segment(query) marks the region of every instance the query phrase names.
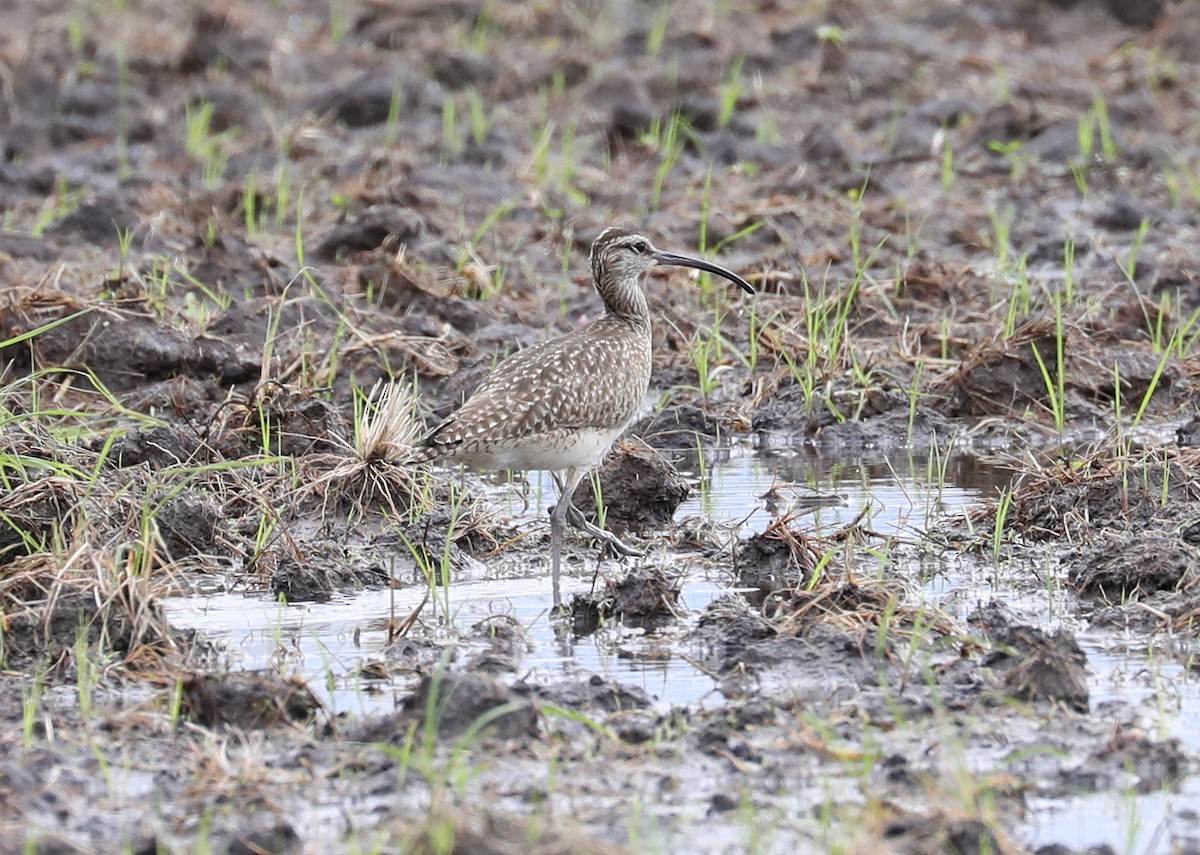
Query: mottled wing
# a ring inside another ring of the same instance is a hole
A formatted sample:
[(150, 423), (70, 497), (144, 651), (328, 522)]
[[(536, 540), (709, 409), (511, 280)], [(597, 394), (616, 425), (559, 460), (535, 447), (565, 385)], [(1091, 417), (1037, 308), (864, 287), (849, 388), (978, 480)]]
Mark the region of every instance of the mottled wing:
[(649, 375), (639, 367), (648, 361), (643, 340), (595, 323), (563, 337), (520, 351), (500, 363), (461, 408), (430, 433), (423, 445), (443, 452), (487, 440), (509, 440), (538, 436), (552, 430), (604, 429), (622, 426), (632, 418), (646, 393)]

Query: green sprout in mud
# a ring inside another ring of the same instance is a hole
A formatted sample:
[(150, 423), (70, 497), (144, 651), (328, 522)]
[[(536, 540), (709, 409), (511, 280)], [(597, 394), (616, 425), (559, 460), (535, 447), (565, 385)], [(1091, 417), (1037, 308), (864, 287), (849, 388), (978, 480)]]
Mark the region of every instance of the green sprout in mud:
[(917, 360), (909, 386), (908, 401), (908, 418), (906, 438), (908, 443), (912, 444), (915, 428), (915, 423), (921, 396), (921, 385), (926, 365), (926, 358), (922, 357)]
[(1013, 500), (1012, 490), (1005, 488), (1001, 493), (997, 502), (995, 516), (992, 541), (994, 561), (1000, 560), (1008, 516), (1012, 508)]
[[(754, 134), (755, 141), (761, 144), (774, 145), (779, 144), (782, 140), (782, 135), (776, 110), (771, 106), (764, 81), (761, 76), (756, 75), (753, 84), (755, 91), (755, 101), (760, 105), (755, 119)], [(735, 169), (747, 171), (751, 174), (756, 174), (757, 166), (751, 163), (744, 166), (739, 164)]]
[(220, 233), (220, 225), (216, 214), (209, 216), (206, 221), (205, 235), (204, 240), (204, 246), (211, 249), (217, 245)]
[(1164, 351), (1159, 360), (1133, 420), (1133, 427), (1136, 431), (1159, 385), (1170, 358), (1171, 351), (1169, 349)]
[(1172, 155), (1170, 161), (1162, 167), (1162, 177), (1173, 206), (1179, 208), (1200, 201), (1200, 174), (1184, 159), (1178, 155)]
[(726, 76), (725, 82), (721, 88), (720, 103), (718, 118), (718, 126), (722, 128), (729, 127), (743, 90), (743, 81), (742, 72), (744, 61), (744, 56), (739, 56), (731, 65)]
[(1029, 166), (1031, 159), (1027, 152), (1023, 151), (1023, 143), (1017, 139), (1008, 141), (993, 141), (988, 144), (988, 149), (999, 155), (1009, 164), (1010, 178), (1014, 183), (1022, 179)]
[(953, 144), (947, 129), (943, 126), (938, 137), (941, 143), (941, 184), (943, 191), (948, 193), (953, 187), (956, 175), (955, 158)]
[(22, 692), (22, 735), (24, 747), (28, 749), (34, 745), (35, 728), (39, 717), (42, 696), (49, 672), (49, 666), (45, 665), (36, 669), (29, 687)]
[(347, 7), (349, 0), (327, 0), (327, 16), (329, 36), (331, 41), (334, 45), (339, 45), (344, 41), (348, 31), (348, 22), (350, 18)]
[(746, 366), (752, 376), (756, 376), (760, 354), (762, 329), (760, 325), (756, 302), (751, 302), (748, 312), (748, 319), (749, 325), (747, 351), (745, 358)]
[(93, 707), (93, 693), (99, 679), (96, 665), (89, 656), (89, 623), (84, 613), (81, 612), (74, 645), (74, 658), (80, 715), (85, 719), (90, 719)]
[(112, 276), (113, 280), (118, 280), (122, 279), (125, 273), (125, 269), (128, 262), (132, 244), (133, 236), (133, 229), (117, 227), (118, 244), (119, 250), (118, 265)]
[(392, 520), (395, 532), (412, 557), (428, 588), (430, 599), (436, 611), (439, 605), (445, 619), (449, 622), (451, 614), (450, 592), (454, 569), (452, 557), (454, 544), (464, 518), (464, 510), (468, 495), (451, 484), (449, 490), (449, 503), (450, 519), (445, 527), (444, 542), (440, 555), (435, 557), (423, 543), (410, 538), (392, 514), (386, 515)]
[(383, 137), (385, 149), (393, 147), (399, 139), (400, 133), (400, 120), (403, 113), (405, 98), (404, 88), (402, 79), (397, 75), (393, 80), (387, 115), (385, 120)]
[[(492, 208), (473, 232), (470, 241), (464, 249), (460, 251), (456, 271), (456, 276), (462, 276), (464, 269), (469, 262), (473, 262), (481, 267), (485, 267), (475, 254), (473, 248), (481, 243), (498, 223), (508, 218), (511, 213), (519, 207), (521, 201), (517, 198), (509, 198), (502, 201)], [(485, 289), (486, 293), (480, 298), (489, 299), (499, 292), (498, 288)]]
[(1069, 306), (1075, 302), (1076, 273), (1075, 269), (1076, 263), (1076, 244), (1073, 236), (1068, 236), (1064, 239), (1063, 256), (1063, 298)]
[(592, 486), (595, 503), (597, 520), (596, 521), (599, 528), (603, 530), (607, 528), (606, 523), (608, 507), (603, 498), (602, 483), (600, 478), (598, 469), (593, 469), (588, 476)]
[(658, 150), (660, 157), (659, 164), (655, 172), (651, 195), (651, 209), (658, 209), (666, 180), (674, 169), (683, 153), (686, 138), (696, 139), (696, 133), (682, 116), (675, 112), (663, 127), (658, 118), (653, 122), (650, 130), (644, 139)]
[(178, 677), (173, 684), (168, 703), (168, 718), (174, 731), (180, 727), (183, 717), (184, 680)]
[(1010, 292), (1007, 299), (1007, 306), (1003, 331), (1004, 337), (1010, 337), (1014, 334), (1020, 319), (1029, 316), (1032, 304), (1032, 284), (1028, 269), (1027, 255), (1021, 255), (1016, 261), (1008, 280), (1010, 287)]
[[(710, 219), (712, 211), (711, 199), (713, 170), (710, 166), (706, 173), (701, 193), (698, 247), (702, 254), (719, 254), (727, 247), (753, 234), (763, 226), (763, 221), (756, 221), (719, 240), (710, 248), (708, 239)], [(701, 292), (701, 303), (707, 308), (723, 305), (728, 301), (729, 289), (716, 287), (711, 273), (703, 272), (698, 276)]]
[(1061, 299), (1054, 299), (1055, 321), (1054, 337), (1055, 361), (1052, 367), (1047, 365), (1036, 339), (1029, 344), (1039, 369), (1048, 398), (1056, 429), (1060, 440), (1064, 437), (1066, 412), (1066, 394), (1065, 333), (1063, 325), (1063, 312)]
[(992, 227), (993, 249), (996, 261), (995, 265), (997, 274), (1002, 277), (1010, 272), (1012, 264), (1013, 246), (1011, 238), (1011, 231), (1016, 214), (1015, 207), (1010, 204), (990, 207), (989, 214)]
[[(576, 149), (577, 125), (573, 122), (564, 126), (560, 135), (554, 121), (549, 118), (534, 143), (529, 162), (528, 170), (540, 188), (561, 194), (575, 204), (585, 205), (589, 202), (587, 194), (574, 185), (579, 172), (579, 154)], [(544, 207), (544, 212), (553, 220), (561, 219), (564, 213), (560, 210), (549, 210)], [(565, 251), (569, 252), (571, 244), (569, 240), (565, 246)], [(556, 139), (558, 143), (556, 152), (554, 146)]]
[(646, 55), (652, 59), (657, 58), (662, 50), (671, 13), (671, 4), (663, 4), (655, 16), (654, 20), (646, 38)]
[(477, 90), (472, 88), (467, 91), (468, 110), (471, 138), (478, 147), (487, 142), (491, 132), (492, 123), (487, 113), (485, 104), (482, 97)]
[(242, 206), (243, 224), (248, 237), (254, 237), (262, 226), (262, 219), (263, 213), (261, 209), (257, 178), (253, 175), (246, 175), (242, 185)]
[(1099, 133), (1101, 143), (1100, 148), (1101, 155), (1105, 163), (1114, 163), (1118, 156), (1118, 150), (1113, 133), (1106, 102), (1102, 94), (1098, 90), (1093, 97), (1092, 112), (1092, 123)]
[[(698, 331), (689, 349), (698, 380), (698, 389), (706, 407), (710, 402), (711, 396), (718, 386), (720, 375), (729, 370), (729, 366), (721, 364), (722, 355), (720, 337), (714, 330), (705, 335)], [(716, 321), (719, 326), (720, 319)]]
[[(405, 781), (411, 769), (423, 778), (431, 789), (430, 800), (435, 805), (441, 803), (446, 782), (451, 782), (459, 796), (465, 795), (472, 772), (470, 761), (479, 744), (487, 735), (489, 727), (499, 719), (524, 707), (521, 702), (509, 702), (489, 709), (476, 718), (454, 741), (447, 752), (439, 751), (438, 738), (444, 713), (453, 695), (454, 687), (446, 688), (446, 677), (448, 673), (448, 658), (444, 656), (442, 662), (431, 675), (421, 720), (410, 723), (400, 744), (380, 743), (375, 747), (396, 762), (399, 780)], [(453, 835), (453, 827), (445, 829)]]
[[(291, 207), (293, 191), (293, 180), (292, 167), (287, 136), (283, 135), (280, 139), (274, 178), (274, 185), (275, 189), (273, 202), (275, 226), (282, 226), (285, 222)], [(297, 221), (300, 219), (300, 207), (298, 202), (296, 208)]]
[(216, 134), (212, 128), (215, 109), (214, 104), (208, 101), (197, 104), (190, 103), (185, 106), (185, 120), (186, 126), (185, 147), (187, 154), (202, 165), (203, 185), (209, 189), (215, 189), (219, 187), (228, 166), (229, 157), (228, 150), (230, 141), (237, 135), (237, 128), (230, 128)]
[(848, 39), (847, 31), (843, 28), (835, 24), (822, 24), (817, 27), (816, 34), (818, 41), (825, 45), (833, 45), (840, 46), (845, 44)]
[[(950, 462), (953, 458), (949, 450), (954, 448), (956, 437), (952, 437), (946, 449), (937, 442), (938, 438), (936, 434), (931, 435), (931, 443), (929, 455), (926, 461), (926, 483), (935, 486), (933, 501), (941, 504), (945, 486), (948, 480), (947, 473)], [(915, 469), (910, 459), (910, 469)]]
[(65, 177), (59, 174), (55, 183), (55, 192), (43, 205), (30, 232), (35, 236), (41, 237), (55, 223), (59, 222), (78, 210), (83, 200), (83, 191), (71, 191)]
[(443, 151), (448, 155), (457, 155), (462, 151), (463, 145), (456, 104), (452, 98), (447, 97), (442, 104), (442, 141)]
[[(754, 221), (716, 242), (711, 249), (712, 255), (718, 255), (731, 245), (753, 234), (763, 227), (764, 223), (760, 221)], [(728, 289), (715, 289), (712, 284), (714, 280), (711, 273), (702, 272), (699, 278), (702, 283), (708, 283), (710, 291), (714, 290), (722, 294), (728, 294)]]
[(1135, 283), (1140, 256), (1151, 225), (1149, 219), (1143, 218), (1140, 222), (1132, 237), (1126, 263), (1122, 265), (1118, 260), (1118, 266), (1130, 283)]
[[(1079, 117), (1077, 134), (1078, 150), (1078, 158), (1069, 165), (1080, 193), (1085, 196), (1088, 192), (1088, 173), (1097, 160), (1105, 164), (1115, 163), (1119, 153), (1112, 130), (1106, 102), (1098, 91), (1094, 96), (1091, 109)], [(1099, 136), (1099, 151), (1096, 150), (1096, 140)]]
[[(860, 382), (867, 383), (869, 375), (858, 362), (849, 342), (849, 319), (856, 302), (859, 289), (866, 276), (866, 269), (882, 246), (882, 241), (866, 259), (856, 264), (856, 274), (848, 288), (838, 295), (828, 295), (823, 287), (817, 292), (812, 286), (807, 276), (802, 274), (805, 307), (804, 324), (806, 346), (802, 362), (798, 361), (788, 347), (784, 349), (781, 355), (795, 384), (800, 387), (806, 408), (811, 408), (819, 385), (825, 382), (828, 372), (835, 366), (841, 365), (851, 368)], [(827, 397), (826, 405), (832, 414), (840, 421), (846, 418), (831, 397)], [(857, 246), (856, 230), (852, 227), (852, 245)]]
[[(919, 672), (924, 678), (927, 685), (931, 683), (936, 691), (937, 680), (931, 654), (931, 637), (936, 630), (940, 615), (926, 603), (922, 602), (910, 618), (912, 626), (909, 635), (907, 648), (901, 659), (901, 684), (899, 688), (902, 694), (908, 684), (908, 675), (914, 672), (914, 662), (919, 654), (923, 659)], [(897, 721), (906, 721), (901, 705), (897, 703), (894, 713), (897, 717)], [(885, 659), (887, 654), (885, 649), (883, 653)]]

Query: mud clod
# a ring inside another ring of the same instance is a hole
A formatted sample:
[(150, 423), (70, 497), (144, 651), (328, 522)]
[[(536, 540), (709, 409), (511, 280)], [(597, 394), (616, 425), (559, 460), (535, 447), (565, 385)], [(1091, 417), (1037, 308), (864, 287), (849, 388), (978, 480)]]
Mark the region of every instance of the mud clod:
[(225, 855), (261, 855), (266, 852), (275, 855), (288, 855), (288, 853), (303, 851), (301, 838), (291, 824), (284, 822), (275, 822), (268, 827), (258, 830), (241, 833), (229, 840)]
[(416, 716), (425, 728), (432, 728), (440, 739), (453, 739), (469, 731), (503, 740), (527, 740), (537, 737), (540, 731), (539, 713), (529, 697), (486, 675), (443, 671), (422, 679), (416, 690), (404, 703), (404, 717)]
[(298, 555), (280, 547), (278, 557), (269, 553), (259, 557), (260, 566), (272, 567), (269, 585), (274, 597), (289, 602), (326, 602), (336, 593), (360, 590), (365, 587), (381, 587), (388, 582), (387, 571), (377, 564), (355, 561), (334, 544), (318, 543)]
[(220, 675), (196, 675), (183, 682), (183, 702), (186, 713), (198, 723), (210, 728), (229, 727), (244, 729), (267, 729), (286, 724), (301, 724), (309, 722), (321, 708), (321, 704), (304, 683), (296, 679), (285, 679), (266, 672), (240, 672)]
[[(624, 443), (613, 457), (601, 467), (598, 474), (605, 512), (604, 521), (607, 529), (619, 535), (631, 532), (642, 533), (663, 528), (669, 524), (677, 508), (691, 491), (688, 484), (671, 464), (651, 448), (640, 444)], [(592, 483), (585, 480), (576, 490), (573, 501), (581, 509), (594, 508), (596, 501)]]
[(349, 447), (348, 426), (345, 417), (337, 407), (309, 392), (274, 383), (264, 383), (256, 387), (243, 406), (231, 411), (231, 426), (246, 445), (247, 452), (261, 450), (289, 457), (300, 457), (310, 454), (344, 454)]
[(491, 674), (515, 673), (532, 648), (529, 632), (518, 622), (509, 615), (497, 615), (473, 626), (468, 637), (484, 645), (484, 649), (473, 656), (466, 665), (467, 670)]
[[(129, 312), (111, 311), (103, 313), (92, 312), (65, 322), (37, 337), (32, 368), (42, 369), (61, 368), (93, 373), (109, 389), (120, 391), (128, 390), (148, 382), (186, 376), (208, 379), (224, 385), (244, 382), (258, 375), (260, 370), (257, 355), (244, 353), (226, 341), (191, 336), (163, 325), (150, 317)], [(35, 327), (56, 319), (22, 314), (11, 319), (21, 328)], [(17, 359), (22, 366), (29, 364), (28, 349), (0, 350), (0, 359)], [(16, 328), (2, 324), (5, 318), (0, 318), (0, 335), (10, 334)]]
[(416, 212), (397, 206), (375, 206), (364, 211), (351, 221), (336, 226), (318, 242), (316, 252), (319, 257), (329, 261), (338, 261), (348, 255), (374, 250), (390, 242), (399, 247), (408, 246), (420, 240), (425, 230), (425, 222)]
[(1200, 578), (1200, 555), (1194, 547), (1178, 539), (1130, 532), (1126, 533), (1109, 533), (1101, 537), (1070, 562), (1068, 579), (1082, 593), (1099, 594), (1110, 600), (1122, 601), (1131, 596), (1179, 589), (1195, 584)]
[(721, 442), (723, 430), (721, 422), (696, 405), (683, 404), (664, 408), (634, 425), (631, 429), (631, 433), (653, 448), (688, 451), (694, 451), (698, 444), (707, 447)]
[(222, 510), (213, 499), (192, 491), (165, 500), (155, 515), (155, 522), (161, 535), (169, 558), (176, 561), (192, 556), (206, 555), (221, 551), (219, 532), (224, 518)]
[(774, 592), (791, 590), (803, 584), (820, 560), (820, 553), (815, 541), (796, 527), (791, 519), (784, 517), (775, 521), (763, 531), (736, 544), (734, 564), (738, 586), (756, 589), (761, 599)]
[(607, 680), (598, 675), (592, 675), (587, 681), (574, 681), (538, 686), (534, 690), (539, 698), (567, 709), (580, 710), (596, 710), (607, 713), (611, 713), (634, 709), (646, 709), (652, 706), (654, 700), (644, 689)]
[(957, 855), (986, 855), (991, 852), (997, 855), (1016, 855), (1020, 850), (1005, 843), (995, 831), (979, 820), (936, 813), (923, 815), (913, 815), (891, 820), (883, 830), (882, 836), (896, 852), (905, 855), (943, 855), (948, 852)]
[(508, 855), (519, 852), (535, 853), (539, 855), (634, 855), (633, 851), (605, 839), (588, 835), (556, 823), (551, 826), (522, 817), (509, 817), (497, 812), (474, 812), (440, 809), (431, 813), (421, 829), (401, 828), (403, 839), (414, 842), (411, 851), (417, 855), (431, 855), (444, 851), (445, 840), (452, 839), (454, 855)]
[(1001, 684), (1006, 695), (1020, 701), (1062, 703), (1079, 712), (1087, 712), (1089, 705), (1089, 695), (1086, 683), (1086, 657), (1071, 634), (1063, 632), (1048, 634), (1036, 627), (1021, 625), (992, 625), (989, 636), (996, 649), (983, 658), (981, 665), (994, 669), (1001, 676)]
[[(157, 425), (149, 428), (137, 428), (124, 432), (109, 448), (109, 459), (116, 465), (122, 467), (146, 464), (154, 470), (170, 466), (179, 466), (193, 461), (202, 453), (204, 446), (197, 432), (183, 425)], [(108, 437), (97, 437), (90, 447), (92, 451), (100, 452), (106, 444)]]
[(1135, 780), (1136, 792), (1151, 793), (1176, 786), (1188, 766), (1188, 758), (1179, 741), (1175, 739), (1156, 741), (1140, 730), (1130, 727), (1117, 728), (1109, 740), (1091, 755), (1080, 768), (1095, 777), (1095, 789), (1104, 789), (1117, 784), (1125, 775), (1132, 775)]
[(570, 607), (578, 631), (593, 629), (603, 620), (619, 620), (631, 625), (640, 626), (671, 619), (679, 613), (680, 584), (678, 579), (670, 576), (663, 568), (652, 567), (628, 573), (622, 580), (614, 582), (606, 580), (603, 591), (592, 594), (576, 595)]

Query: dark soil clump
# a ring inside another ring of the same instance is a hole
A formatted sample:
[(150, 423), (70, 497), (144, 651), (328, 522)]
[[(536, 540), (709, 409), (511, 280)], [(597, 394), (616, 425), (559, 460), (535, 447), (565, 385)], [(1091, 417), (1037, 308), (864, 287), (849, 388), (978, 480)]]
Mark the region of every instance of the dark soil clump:
[(1081, 592), (1101, 595), (1111, 601), (1122, 601), (1129, 597), (1164, 590), (1174, 590), (1193, 585), (1200, 579), (1200, 555), (1194, 547), (1176, 538), (1130, 533), (1113, 533), (1100, 538), (1070, 562), (1069, 581)]
[(1021, 701), (1062, 703), (1079, 712), (1086, 712), (1090, 704), (1086, 682), (1086, 656), (1070, 633), (1048, 634), (1035, 627), (1009, 624), (1006, 616), (992, 608), (989, 613), (977, 615), (976, 621), (986, 626), (989, 640), (995, 647), (980, 663), (1000, 674), (1004, 695)]
[[(605, 528), (619, 535), (631, 532), (643, 533), (664, 528), (670, 523), (678, 506), (691, 492), (688, 484), (673, 466), (654, 450), (645, 446), (626, 443), (599, 471), (600, 491), (603, 499)], [(584, 480), (573, 495), (576, 506), (584, 509), (595, 507), (596, 501), (591, 481)]]
[(791, 590), (803, 585), (816, 567), (821, 555), (816, 541), (798, 529), (790, 519), (781, 517), (761, 532), (739, 542), (735, 548), (734, 565), (738, 586), (757, 590), (759, 601), (774, 592)]
[(535, 705), (527, 695), (484, 675), (440, 671), (422, 679), (415, 692), (405, 701), (403, 717), (416, 717), (425, 729), (432, 729), (439, 739), (452, 739), (470, 731), (502, 740), (526, 740), (538, 737), (540, 716)]
[(699, 446), (708, 447), (721, 444), (723, 440), (723, 423), (695, 405), (683, 404), (666, 407), (653, 415), (636, 423), (631, 429), (631, 434), (640, 438), (648, 445), (656, 449), (693, 451)]
[(183, 700), (185, 712), (198, 723), (210, 728), (229, 727), (244, 729), (267, 729), (282, 725), (309, 722), (321, 708), (321, 704), (302, 681), (282, 678), (269, 673), (239, 672), (219, 675), (197, 675), (183, 681)]
[(596, 627), (603, 620), (618, 620), (633, 626), (643, 626), (672, 619), (679, 613), (680, 580), (670, 577), (663, 568), (652, 567), (628, 573), (622, 580), (614, 582), (606, 580), (602, 591), (586, 595), (576, 595), (570, 607), (577, 632), (586, 632)]
[(642, 688), (607, 681), (597, 674), (584, 681), (573, 681), (535, 687), (535, 692), (540, 699), (570, 710), (591, 710), (607, 713), (647, 709), (653, 705), (653, 699)]

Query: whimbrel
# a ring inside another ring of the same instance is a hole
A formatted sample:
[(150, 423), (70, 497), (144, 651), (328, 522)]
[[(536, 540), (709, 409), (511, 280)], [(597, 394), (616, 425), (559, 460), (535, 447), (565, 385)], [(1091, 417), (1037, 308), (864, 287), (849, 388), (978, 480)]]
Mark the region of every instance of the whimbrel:
[(600, 462), (636, 416), (648, 390), (652, 363), (651, 317), (640, 279), (656, 265), (685, 266), (716, 274), (753, 293), (752, 285), (734, 273), (708, 261), (656, 249), (646, 237), (615, 226), (604, 230), (591, 246), (590, 263), (594, 284), (604, 304), (604, 314), (565, 335), (522, 350), (501, 361), (464, 404), (418, 443), (414, 462), (448, 459), (476, 469), (551, 470), (560, 495), (551, 515), (551, 557), (554, 607), (560, 606), (560, 571), (563, 524), (567, 519), (627, 555), (640, 554), (610, 534), (590, 524), (572, 504), (572, 495), (585, 474)]

